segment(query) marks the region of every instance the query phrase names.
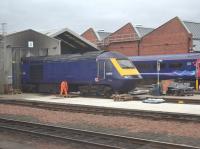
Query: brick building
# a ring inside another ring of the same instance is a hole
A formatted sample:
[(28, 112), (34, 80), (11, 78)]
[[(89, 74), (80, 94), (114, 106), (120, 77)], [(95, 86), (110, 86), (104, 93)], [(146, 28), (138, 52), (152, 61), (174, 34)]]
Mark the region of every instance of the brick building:
[(133, 55), (138, 55), (139, 53), (139, 43), (141, 38), (145, 35), (153, 30), (152, 28), (147, 28), (139, 26), (138, 27), (134, 27), (131, 23), (128, 23), (113, 33), (106, 32), (102, 31), (95, 32), (92, 28), (90, 28), (84, 32), (81, 36), (94, 43), (99, 47), (104, 50), (113, 51), (117, 51), (126, 55), (132, 56)]
[(112, 33), (108, 32), (102, 31), (101, 30), (96, 32), (93, 28), (89, 28), (89, 29), (85, 31), (85, 32), (81, 34), (81, 36), (93, 43), (97, 45)]
[[(173, 54), (187, 53), (191, 52), (200, 51), (200, 23), (196, 23), (192, 22), (182, 21), (177, 17), (175, 17), (162, 25), (155, 29), (140, 27), (142, 26), (134, 27), (130, 22), (116, 31), (110, 34), (105, 38), (101, 40), (97, 39), (95, 43), (102, 49), (113, 51), (117, 51), (129, 56), (146, 55), (150, 55)], [(84, 35), (85, 38), (92, 41), (89, 35), (86, 36)]]
[(110, 51), (117, 51), (122, 53), (126, 55), (137, 55), (138, 51), (138, 45), (137, 43), (139, 39), (139, 37), (135, 29), (132, 25), (131, 23), (128, 23), (113, 33), (111, 34), (107, 37), (100, 43), (97, 45), (103, 49)]
[(176, 17), (172, 19), (154, 30), (142, 38), (141, 37), (139, 48), (140, 48), (139, 53), (139, 55), (153, 55), (172, 54), (176, 54), (187, 53), (191, 51), (192, 49), (192, 35), (188, 30), (183, 22), (177, 17)]

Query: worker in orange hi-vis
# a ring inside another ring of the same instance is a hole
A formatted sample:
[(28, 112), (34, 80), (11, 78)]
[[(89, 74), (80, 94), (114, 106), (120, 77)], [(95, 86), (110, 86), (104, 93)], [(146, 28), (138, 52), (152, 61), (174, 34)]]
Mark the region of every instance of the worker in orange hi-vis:
[(67, 94), (68, 90), (68, 85), (67, 81), (62, 81), (60, 85), (60, 95), (62, 96), (64, 92), (64, 97), (67, 97), (68, 93)]

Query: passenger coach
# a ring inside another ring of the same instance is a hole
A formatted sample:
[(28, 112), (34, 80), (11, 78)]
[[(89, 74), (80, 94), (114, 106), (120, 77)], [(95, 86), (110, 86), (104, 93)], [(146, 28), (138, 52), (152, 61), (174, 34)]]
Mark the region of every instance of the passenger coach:
[(129, 57), (129, 58), (136, 66), (144, 79), (157, 79), (157, 64), (159, 61), (160, 65), (160, 69), (159, 74), (161, 80), (170, 79), (178, 79), (193, 80), (196, 78), (196, 74), (200, 79), (200, 54), (198, 53), (190, 53), (186, 54), (182, 54), (166, 55), (143, 56), (137, 56)]

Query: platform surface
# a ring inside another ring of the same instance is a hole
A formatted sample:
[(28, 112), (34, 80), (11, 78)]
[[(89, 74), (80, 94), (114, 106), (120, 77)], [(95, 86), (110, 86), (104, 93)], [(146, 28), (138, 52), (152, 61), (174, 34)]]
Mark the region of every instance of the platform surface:
[(18, 94), (14, 95), (0, 95), (0, 100), (7, 99), (20, 99), (31, 100), (49, 102), (63, 103), (72, 104), (91, 105), (92, 106), (111, 107), (116, 108), (135, 109), (142, 110), (149, 110), (156, 111), (171, 112), (182, 113), (195, 114), (200, 115), (200, 105), (191, 104), (187, 104), (167, 103), (160, 103), (158, 104), (144, 103), (141, 101), (114, 101), (111, 99), (91, 98), (80, 97), (68, 98), (60, 97), (56, 95), (51, 95), (33, 94)]

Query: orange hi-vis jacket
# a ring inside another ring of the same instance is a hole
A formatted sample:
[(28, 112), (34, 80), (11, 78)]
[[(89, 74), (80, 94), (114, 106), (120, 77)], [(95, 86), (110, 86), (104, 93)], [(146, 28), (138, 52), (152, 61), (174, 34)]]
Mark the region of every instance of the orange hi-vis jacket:
[(62, 81), (60, 85), (60, 94), (61, 96), (64, 92), (65, 95), (67, 95), (68, 89), (68, 85), (67, 81)]

